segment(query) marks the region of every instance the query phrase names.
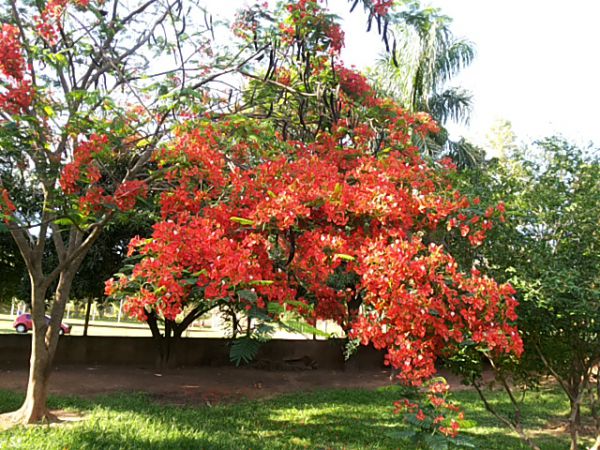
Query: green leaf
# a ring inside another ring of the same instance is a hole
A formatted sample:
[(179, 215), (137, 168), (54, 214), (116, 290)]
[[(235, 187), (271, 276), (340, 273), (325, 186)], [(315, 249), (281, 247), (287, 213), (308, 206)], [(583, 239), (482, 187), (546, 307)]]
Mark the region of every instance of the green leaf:
[(356, 258), (350, 255), (337, 253), (332, 257), (335, 259), (341, 259), (347, 261), (354, 261)]
[(49, 105), (45, 105), (43, 108), (44, 111), (49, 118), (53, 118), (55, 115), (55, 113), (53, 109)]
[(200, 100), (204, 100), (204, 95), (200, 92), (196, 90), (189, 88), (185, 89), (183, 89), (179, 94), (179, 95), (184, 96), (188, 96), (196, 98)]
[(83, 224), (87, 221), (86, 217), (80, 214), (75, 214), (69, 217), (65, 217), (58, 219), (55, 220), (54, 223), (61, 226), (66, 226), (77, 225), (79, 226)]
[(317, 336), (328, 338), (329, 336), (328, 334), (306, 323), (296, 319), (285, 319), (280, 322), (282, 326), (290, 331), (302, 334), (313, 334)]
[(270, 313), (275, 314), (279, 314), (285, 312), (285, 306), (281, 304), (274, 302), (269, 302), (267, 305), (267, 311)]
[(262, 344), (258, 340), (246, 337), (234, 340), (231, 346), (230, 351), (230, 360), (238, 366), (242, 363), (248, 363), (253, 360)]
[(148, 139), (141, 139), (136, 143), (136, 147), (138, 148), (142, 148), (147, 146), (152, 142)]
[(238, 223), (242, 225), (254, 225), (254, 222), (251, 220), (243, 218), (233, 216), (229, 218), (232, 221)]
[(436, 435), (428, 435), (424, 436), (423, 440), (426, 445), (433, 450), (448, 450), (448, 439), (443, 436), (435, 434)]
[(271, 285), (275, 282), (271, 280), (253, 280), (246, 283), (249, 285), (266, 286)]

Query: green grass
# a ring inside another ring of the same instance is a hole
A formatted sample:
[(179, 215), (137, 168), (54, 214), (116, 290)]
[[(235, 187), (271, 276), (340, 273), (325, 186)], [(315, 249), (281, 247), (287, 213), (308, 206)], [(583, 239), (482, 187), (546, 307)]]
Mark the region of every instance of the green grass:
[[(334, 390), (286, 395), (270, 400), (244, 402), (213, 407), (189, 407), (167, 406), (153, 402), (150, 397), (140, 394), (115, 394), (90, 400), (63, 397), (50, 399), (51, 408), (81, 411), (88, 415), (86, 420), (68, 425), (52, 426), (16, 427), (0, 434), (0, 449), (145, 449), (294, 449), (298, 448), (321, 449), (412, 449), (408, 443), (391, 439), (387, 434), (400, 424), (392, 412), (392, 403), (403, 395), (397, 388), (384, 388), (376, 391), (362, 390)], [(484, 411), (475, 392), (459, 392), (453, 397), (463, 405), (467, 418), (477, 421), (477, 427), (466, 430), (476, 447), (482, 449), (525, 449), (518, 439), (497, 423), (494, 418)], [(548, 422), (563, 418), (567, 411), (567, 404), (557, 391), (545, 390), (528, 395), (524, 408), (528, 428), (543, 430)], [(567, 436), (556, 437), (540, 433), (537, 437), (541, 448), (548, 450), (568, 448)], [(16, 409), (22, 400), (22, 395), (0, 390), (0, 413)], [(507, 407), (500, 395), (492, 394), (492, 402), (500, 408)]]

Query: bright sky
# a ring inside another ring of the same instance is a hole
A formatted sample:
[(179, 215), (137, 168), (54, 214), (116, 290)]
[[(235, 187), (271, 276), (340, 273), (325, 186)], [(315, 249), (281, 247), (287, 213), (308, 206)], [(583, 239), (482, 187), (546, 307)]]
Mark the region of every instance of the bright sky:
[(470, 132), (475, 137), (485, 133), (495, 119), (504, 118), (511, 121), (519, 138), (529, 139), (560, 133), (568, 138), (583, 144), (592, 140), (600, 145), (600, 114), (598, 110), (600, 103), (600, 61), (597, 56), (600, 42), (600, 28), (597, 23), (600, 12), (600, 2), (592, 0), (450, 0), (438, 0), (434, 3), (443, 9), (446, 14), (454, 18), (455, 34), (466, 37), (477, 45), (477, 56), (473, 65), (456, 81), (474, 93), (475, 107)]
[[(556, 0), (430, 0), (429, 4), (442, 8), (443, 12), (454, 19), (452, 28), (455, 35), (467, 38), (476, 44), (477, 58), (453, 83), (470, 90), (474, 97), (474, 109), (470, 126), (452, 129), (455, 134), (461, 133), (476, 143), (483, 143), (485, 135), (497, 119), (510, 120), (518, 137), (525, 141), (558, 133), (581, 144), (593, 141), (600, 145), (600, 61), (599, 57), (600, 29), (596, 22), (600, 14), (600, 3), (596, 0), (572, 0), (568, 2)], [(329, 7), (343, 18), (347, 39), (343, 57), (346, 63), (364, 67), (372, 63), (383, 48), (375, 32), (365, 33), (365, 18), (358, 10), (350, 16), (347, 12), (349, 5), (346, 0), (329, 0)], [(244, 4), (246, 0), (208, 0), (209, 9), (214, 13), (228, 15), (236, 6)]]

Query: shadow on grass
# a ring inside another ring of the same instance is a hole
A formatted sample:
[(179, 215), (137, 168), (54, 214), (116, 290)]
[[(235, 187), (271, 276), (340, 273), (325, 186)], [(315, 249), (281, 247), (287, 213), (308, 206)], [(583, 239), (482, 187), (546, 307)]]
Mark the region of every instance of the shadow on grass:
[[(64, 426), (15, 428), (0, 436), (0, 448), (52, 449), (57, 448), (82, 449), (292, 449), (300, 448), (320, 449), (412, 449), (408, 443), (394, 440), (387, 434), (400, 424), (399, 418), (392, 414), (392, 403), (403, 396), (401, 388), (387, 388), (374, 391), (358, 389), (289, 394), (271, 400), (250, 401), (213, 407), (177, 407), (154, 403), (148, 396), (139, 394), (115, 394), (90, 400), (74, 398), (50, 398), (50, 408), (85, 410), (89, 417), (85, 421)], [(478, 422), (478, 427), (467, 430), (477, 448), (488, 449), (525, 449), (516, 436), (512, 436), (484, 411), (474, 393), (459, 393), (455, 398), (465, 406), (467, 417)], [(542, 426), (564, 407), (556, 393), (544, 393), (528, 402), (526, 414), (535, 413), (531, 426)], [(19, 407), (22, 395), (0, 392), (0, 413)], [(565, 449), (566, 439), (550, 437), (538, 440), (543, 449)], [(504, 405), (500, 396), (492, 398), (502, 409)]]

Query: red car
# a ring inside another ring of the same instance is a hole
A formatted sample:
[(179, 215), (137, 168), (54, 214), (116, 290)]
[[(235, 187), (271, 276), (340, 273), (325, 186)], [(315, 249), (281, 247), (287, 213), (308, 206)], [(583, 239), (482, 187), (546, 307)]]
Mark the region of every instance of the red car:
[[(31, 314), (28, 313), (19, 315), (14, 322), (13, 325), (17, 333), (26, 333), (31, 330), (33, 326)], [(59, 331), (59, 335), (69, 334), (71, 330), (71, 326), (67, 324), (61, 324), (61, 327)], [(49, 323), (51, 317), (45, 316), (46, 322)]]

